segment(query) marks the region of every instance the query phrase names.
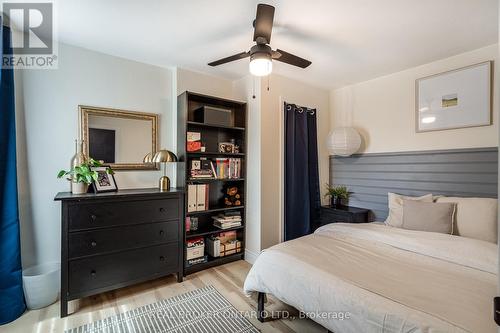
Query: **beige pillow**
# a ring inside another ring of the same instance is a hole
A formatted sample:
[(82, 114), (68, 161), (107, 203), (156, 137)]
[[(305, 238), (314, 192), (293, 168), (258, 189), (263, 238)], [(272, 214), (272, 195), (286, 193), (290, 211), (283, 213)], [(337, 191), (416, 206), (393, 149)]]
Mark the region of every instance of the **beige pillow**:
[(497, 199), (485, 198), (473, 198), (451, 197), (441, 197), (435, 201), (439, 203), (447, 203), (451, 202), (457, 204), (456, 210), (454, 230), (454, 234), (465, 237), (488, 241), (488, 242), (497, 243), (497, 232), (498, 228), (497, 224), (498, 208), (498, 204)]
[(419, 197), (414, 197), (401, 195), (393, 193), (388, 193), (388, 199), (389, 215), (385, 222), (388, 225), (395, 227), (401, 228), (403, 223), (403, 200), (411, 200), (427, 202), (433, 202), (433, 195), (429, 194)]
[(426, 202), (411, 200), (404, 200), (403, 207), (403, 223), (402, 228), (405, 229), (448, 234), (452, 234), (455, 208), (456, 204), (454, 203), (442, 203)]

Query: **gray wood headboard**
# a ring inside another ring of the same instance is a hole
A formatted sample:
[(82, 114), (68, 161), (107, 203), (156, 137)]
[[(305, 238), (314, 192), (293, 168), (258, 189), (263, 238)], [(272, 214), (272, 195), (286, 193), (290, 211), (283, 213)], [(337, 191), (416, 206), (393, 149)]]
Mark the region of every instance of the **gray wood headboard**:
[(352, 193), (349, 202), (351, 206), (367, 208), (372, 210), (374, 220), (383, 221), (388, 215), (388, 192), (416, 196), (432, 193), (436, 195), (478, 197), (497, 197), (498, 165), (498, 148), (491, 148), (427, 151), (394, 153), (359, 154), (348, 157), (330, 156), (330, 184), (346, 185)]

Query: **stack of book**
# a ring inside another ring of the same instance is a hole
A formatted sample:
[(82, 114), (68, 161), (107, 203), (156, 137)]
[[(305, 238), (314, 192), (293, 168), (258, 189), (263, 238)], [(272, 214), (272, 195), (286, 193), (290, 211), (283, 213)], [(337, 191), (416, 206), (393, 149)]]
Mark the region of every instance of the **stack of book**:
[(213, 216), (212, 219), (214, 220), (213, 225), (221, 229), (227, 229), (236, 227), (241, 226), (242, 222), (242, 220), (240, 212), (227, 212), (224, 214), (220, 214), (217, 216)]

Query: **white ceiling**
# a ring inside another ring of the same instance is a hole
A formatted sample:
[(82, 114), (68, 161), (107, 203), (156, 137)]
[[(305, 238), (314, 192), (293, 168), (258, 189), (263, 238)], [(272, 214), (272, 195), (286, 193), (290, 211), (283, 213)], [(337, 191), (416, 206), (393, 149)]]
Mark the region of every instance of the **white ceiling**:
[[(270, 45), (312, 60), (312, 65), (304, 70), (274, 61), (274, 72), (326, 88), (333, 88), (373, 78), (498, 42), (498, 0), (287, 0), (275, 1), (269, 0), (264, 2), (276, 6), (275, 23)], [(247, 0), (180, 0), (176, 1), (144, 0), (56, 0), (59, 38), (62, 42), (142, 62), (163, 66), (177, 66), (233, 79), (248, 75), (248, 58), (212, 69), (205, 64), (210, 61), (247, 50), (252, 46), (253, 29), (252, 24), (259, 1)]]

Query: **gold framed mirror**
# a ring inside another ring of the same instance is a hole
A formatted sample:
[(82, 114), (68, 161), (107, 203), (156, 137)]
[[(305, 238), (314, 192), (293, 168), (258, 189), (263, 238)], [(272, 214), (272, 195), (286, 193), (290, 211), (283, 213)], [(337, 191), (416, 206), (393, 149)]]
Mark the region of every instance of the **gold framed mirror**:
[(158, 149), (158, 120), (159, 116), (157, 114), (98, 107), (87, 106), (79, 105), (80, 129), (80, 137), (83, 142), (83, 150), (86, 156), (103, 161), (105, 165), (109, 165), (113, 170), (158, 170), (158, 165), (154, 163), (144, 163), (143, 160), (148, 153), (155, 153)]

